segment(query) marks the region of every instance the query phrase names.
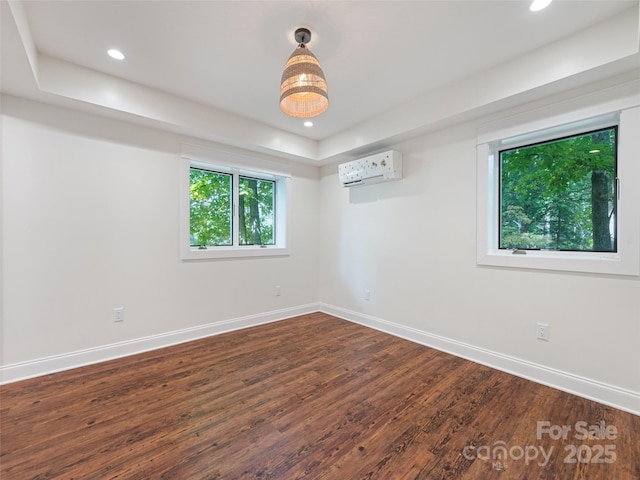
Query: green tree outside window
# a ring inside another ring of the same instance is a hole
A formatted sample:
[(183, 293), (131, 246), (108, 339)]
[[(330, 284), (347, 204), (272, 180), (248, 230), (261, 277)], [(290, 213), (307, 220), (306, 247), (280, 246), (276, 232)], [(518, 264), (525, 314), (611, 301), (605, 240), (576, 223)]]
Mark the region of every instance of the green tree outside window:
[(232, 244), (232, 175), (194, 168), (190, 169), (190, 245), (195, 246), (228, 246)]
[(274, 227), (275, 181), (244, 177), (240, 177), (239, 184), (239, 244), (244, 245), (275, 245)]
[[(234, 228), (237, 228), (239, 245), (275, 245), (275, 217), (276, 181), (240, 176), (191, 167), (190, 172), (190, 245), (204, 248), (208, 246), (232, 246), (234, 242)], [(237, 205), (237, 225), (234, 225), (233, 199), (234, 195), (234, 177), (238, 180)]]
[(616, 227), (616, 126), (566, 138), (500, 151), (500, 249), (546, 249), (553, 250), (615, 252), (617, 248)]

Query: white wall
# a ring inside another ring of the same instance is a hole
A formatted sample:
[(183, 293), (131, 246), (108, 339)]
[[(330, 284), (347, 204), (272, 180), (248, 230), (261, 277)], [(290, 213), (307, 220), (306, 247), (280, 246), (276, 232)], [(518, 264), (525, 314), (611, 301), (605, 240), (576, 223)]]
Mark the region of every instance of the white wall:
[[(321, 184), (321, 203), (322, 261), (320, 265), (320, 300), (350, 318), (415, 339), (449, 339), (453, 351), (462, 344), (472, 346), (461, 350), (480, 359), (492, 358), (524, 373), (532, 364), (550, 375), (560, 372), (563, 381), (576, 378), (606, 388), (610, 386), (627, 401), (626, 408), (640, 412), (640, 281), (637, 277), (604, 276), (503, 268), (480, 267), (476, 265), (476, 140), (478, 123), (458, 126), (391, 147), (404, 153), (404, 179), (397, 182), (348, 189), (340, 187), (335, 166), (323, 167)], [(551, 342), (535, 339), (535, 326), (541, 320), (551, 325)], [(371, 290), (370, 301), (364, 300), (363, 289)]]
[[(336, 164), (319, 169), (255, 154), (257, 164), (292, 171), (290, 257), (183, 262), (179, 258), (179, 172), (180, 142), (194, 140), (99, 117), (3, 96), (2, 115), (2, 370), (76, 352), (97, 351), (106, 347), (241, 318), (276, 319), (306, 308), (325, 310), (417, 339), (443, 339), (487, 358), (507, 359), (507, 364), (537, 365), (547, 372), (560, 372), (562, 381), (574, 379), (614, 391), (613, 401), (596, 389), (593, 397), (640, 413), (640, 278), (480, 267), (476, 266), (476, 123), (464, 124), (393, 146), (404, 153), (404, 180), (357, 189), (345, 189), (338, 184)], [(552, 325), (550, 343), (535, 340), (535, 323), (542, 320)], [(125, 322), (114, 325), (112, 308), (125, 306)], [(282, 285), (282, 297), (274, 297), (274, 285)], [(371, 290), (371, 301), (363, 300), (363, 289)], [(528, 375), (538, 381), (541, 369)]]
[[(318, 170), (314, 167), (292, 164), (253, 153), (257, 165), (291, 172), (290, 257), (184, 262), (179, 258), (179, 162), (182, 141), (194, 141), (158, 131), (10, 97), (3, 97), (2, 140), (3, 287), (2, 366), (82, 351), (219, 322), (312, 304), (317, 301), (318, 227)], [(114, 324), (113, 307), (125, 307), (125, 322)], [(281, 285), (282, 295), (276, 298), (274, 286)]]

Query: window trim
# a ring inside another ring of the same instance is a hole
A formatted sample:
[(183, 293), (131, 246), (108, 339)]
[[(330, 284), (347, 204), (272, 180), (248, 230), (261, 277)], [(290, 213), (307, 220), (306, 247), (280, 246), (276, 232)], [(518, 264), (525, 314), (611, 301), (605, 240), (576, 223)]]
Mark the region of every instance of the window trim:
[[(534, 120), (520, 123), (513, 122), (502, 128), (490, 127), (478, 135), (477, 154), (477, 220), (476, 261), (478, 265), (488, 266), (633, 276), (640, 276), (640, 191), (637, 187), (640, 183), (640, 164), (637, 160), (637, 155), (640, 150), (640, 140), (636, 132), (640, 130), (640, 109), (637, 97), (630, 108), (628, 99), (607, 102), (591, 108), (576, 110), (553, 116), (540, 116)], [(575, 252), (535, 250), (527, 250), (525, 254), (514, 254), (512, 250), (499, 250), (499, 165), (498, 150), (556, 138), (608, 126), (618, 125), (618, 159), (617, 252)]]
[[(192, 155), (182, 155), (180, 165), (180, 260), (222, 259), (283, 256), (290, 255), (288, 244), (288, 230), (287, 225), (290, 185), (290, 175), (284, 173), (267, 171), (200, 158), (196, 158)], [(206, 250), (190, 246), (190, 170), (192, 166), (220, 173), (233, 174), (233, 195), (232, 202), (234, 211), (232, 224), (233, 238), (234, 245), (228, 246), (209, 246)], [(254, 245), (238, 245), (237, 225), (238, 207), (236, 203), (238, 189), (237, 180), (240, 176), (275, 181), (276, 185), (275, 214), (275, 244), (262, 246)]]

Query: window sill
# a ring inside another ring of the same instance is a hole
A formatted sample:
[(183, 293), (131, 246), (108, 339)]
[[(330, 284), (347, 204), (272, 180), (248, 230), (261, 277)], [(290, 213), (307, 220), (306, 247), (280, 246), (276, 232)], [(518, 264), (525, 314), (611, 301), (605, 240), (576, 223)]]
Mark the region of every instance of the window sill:
[(637, 262), (623, 262), (620, 253), (592, 252), (564, 252), (527, 250), (525, 254), (513, 254), (511, 250), (488, 250), (484, 254), (480, 254), (477, 261), (478, 265), (517, 268), (575, 272), (617, 275), (627, 275), (636, 276), (640, 274), (640, 270)]
[(233, 248), (225, 247), (210, 247), (207, 249), (189, 248), (189, 250), (182, 252), (181, 259), (186, 260), (224, 259), (235, 258), (267, 257), (280, 256), (286, 256), (290, 255), (289, 249), (287, 248), (273, 246), (264, 248), (258, 247), (249, 246), (245, 247), (237, 247)]

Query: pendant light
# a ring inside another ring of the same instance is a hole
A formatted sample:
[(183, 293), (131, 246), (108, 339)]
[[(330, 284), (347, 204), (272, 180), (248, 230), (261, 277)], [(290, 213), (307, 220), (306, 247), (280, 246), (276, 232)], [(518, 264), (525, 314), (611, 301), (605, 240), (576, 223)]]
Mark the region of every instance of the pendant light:
[(287, 115), (299, 118), (308, 118), (316, 116), (327, 110), (329, 102), (325, 77), (317, 58), (305, 45), (311, 40), (311, 32), (305, 28), (298, 28), (295, 32), (295, 38), (298, 46), (288, 59), (282, 76), (280, 92), (280, 108)]

